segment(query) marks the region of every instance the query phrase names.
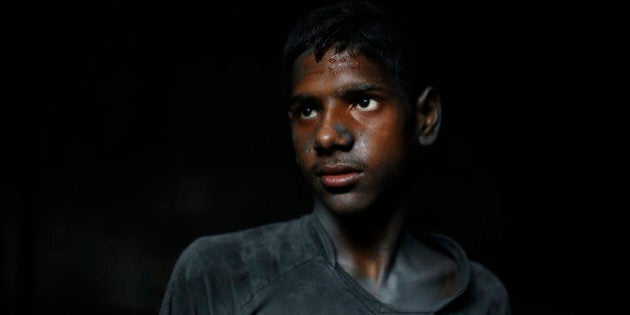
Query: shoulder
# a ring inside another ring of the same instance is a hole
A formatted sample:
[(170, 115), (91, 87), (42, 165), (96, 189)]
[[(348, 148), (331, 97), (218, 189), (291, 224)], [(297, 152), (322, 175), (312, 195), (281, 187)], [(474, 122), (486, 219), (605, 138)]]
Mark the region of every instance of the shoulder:
[(486, 292), (491, 292), (498, 295), (507, 297), (507, 291), (504, 285), (498, 276), (489, 269), (480, 263), (475, 261), (470, 261), (471, 273), (471, 285), (479, 290)]
[(304, 217), (293, 220), (265, 225), (229, 233), (200, 237), (191, 242), (182, 252), (176, 262), (170, 278), (166, 295), (168, 299), (181, 295), (188, 295), (188, 298), (202, 296), (212, 296), (214, 301), (222, 301), (216, 303), (229, 303), (224, 308), (229, 309), (243, 304), (262, 288), (291, 270), (312, 258), (315, 254), (305, 248), (302, 234)]
[(462, 293), (452, 302), (450, 307), (453, 307), (471, 314), (494, 314), (503, 315), (510, 314), (510, 303), (507, 289), (499, 277), (492, 271), (482, 264), (474, 260), (470, 259), (465, 251), (457, 241), (445, 235), (433, 233), (428, 233), (424, 241), (436, 248), (440, 249), (445, 253), (452, 257), (458, 267), (459, 272), (463, 277), (460, 289)]
[(302, 236), (305, 217), (223, 234), (199, 237), (190, 243), (180, 254), (172, 271), (162, 302), (160, 314), (205, 313), (232, 314), (254, 296), (262, 288), (311, 258), (314, 254), (305, 249)]
[(478, 262), (470, 260), (470, 280), (466, 294), (467, 298), (473, 305), (482, 306), (483, 309), (489, 310), (489, 314), (510, 314), (510, 303), (508, 291), (499, 277), (485, 266)]
[(269, 264), (278, 263), (279, 259), (291, 261), (300, 259), (306, 254), (300, 236), (301, 218), (288, 221), (268, 224), (261, 226), (228, 233), (200, 237), (191, 242), (182, 252), (176, 263), (176, 267), (185, 270), (187, 278), (227, 271), (234, 272), (260, 269), (269, 271)]

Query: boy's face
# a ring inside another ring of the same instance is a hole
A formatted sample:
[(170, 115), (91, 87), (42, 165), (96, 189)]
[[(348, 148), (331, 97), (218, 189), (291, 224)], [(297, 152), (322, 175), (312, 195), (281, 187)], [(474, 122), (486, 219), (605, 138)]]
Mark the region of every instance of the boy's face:
[(360, 211), (369, 207), (380, 201), (386, 201), (402, 190), (399, 184), (404, 175), (406, 163), (413, 144), (413, 133), (409, 129), (411, 113), (396, 83), (375, 63), (360, 55), (352, 55), (348, 53), (334, 53), (329, 50), (318, 64), (313, 54), (303, 55), (294, 65), (289, 116), (293, 143), (298, 163), (307, 179), (313, 185), (317, 198), (330, 210), (338, 214)]

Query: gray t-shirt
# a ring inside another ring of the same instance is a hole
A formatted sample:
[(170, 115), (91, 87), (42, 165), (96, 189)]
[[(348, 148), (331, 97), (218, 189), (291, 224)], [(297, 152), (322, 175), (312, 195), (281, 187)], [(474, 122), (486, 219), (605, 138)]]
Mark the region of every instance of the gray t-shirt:
[(159, 315), (208, 314), (363, 314), (510, 314), (509, 298), (506, 290), (499, 278), (482, 265), (468, 259), (460, 246), (450, 238), (435, 234), (422, 235), (422, 242), (454, 259), (461, 280), (456, 294), (424, 309), (403, 310), (381, 302), (371, 295), (336, 263), (332, 241), (317, 218), (311, 213), (296, 219), (225, 234), (201, 237), (190, 244), (182, 253), (176, 263), (164, 295)]

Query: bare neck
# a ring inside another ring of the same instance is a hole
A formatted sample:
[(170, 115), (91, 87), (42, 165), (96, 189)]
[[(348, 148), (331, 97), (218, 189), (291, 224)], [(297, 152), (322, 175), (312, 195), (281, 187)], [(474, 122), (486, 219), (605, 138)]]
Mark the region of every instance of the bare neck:
[(398, 242), (403, 229), (404, 213), (403, 209), (373, 209), (360, 214), (345, 215), (341, 216), (333, 213), (327, 209), (320, 202), (316, 201), (314, 213), (322, 223), (324, 227), (331, 236), (336, 253), (336, 262), (349, 274), (370, 291), (377, 290), (385, 284), (398, 248)]

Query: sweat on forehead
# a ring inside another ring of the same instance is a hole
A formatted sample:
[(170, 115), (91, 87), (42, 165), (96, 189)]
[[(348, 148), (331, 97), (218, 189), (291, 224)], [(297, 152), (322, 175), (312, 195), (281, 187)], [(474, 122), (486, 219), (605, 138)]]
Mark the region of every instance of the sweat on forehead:
[(294, 66), (295, 71), (305, 59), (310, 58), (314, 58), (315, 62), (324, 64), (331, 71), (335, 71), (347, 68), (357, 69), (361, 64), (360, 57), (359, 59), (360, 54), (352, 51), (347, 50), (338, 52), (331, 48), (321, 57), (321, 59), (316, 56), (312, 50), (307, 50), (296, 59)]
[(326, 62), (330, 70), (334, 71), (340, 68), (348, 67), (353, 68), (357, 68), (359, 64), (358, 60), (348, 53), (346, 51), (341, 53), (334, 53), (326, 58), (324, 62)]

